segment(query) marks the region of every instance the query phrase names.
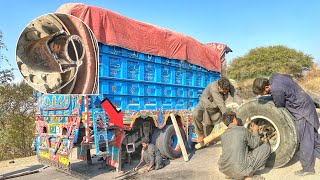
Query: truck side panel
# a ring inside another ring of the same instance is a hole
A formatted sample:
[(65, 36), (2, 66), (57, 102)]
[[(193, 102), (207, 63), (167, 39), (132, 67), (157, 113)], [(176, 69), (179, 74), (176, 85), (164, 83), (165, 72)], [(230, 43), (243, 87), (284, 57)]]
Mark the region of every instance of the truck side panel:
[(196, 105), (198, 101), (198, 96), (197, 92), (203, 90), (206, 85), (220, 77), (220, 73), (207, 70), (199, 66), (191, 64), (185, 61), (155, 56), (133, 51), (123, 48), (106, 45), (99, 43), (100, 72), (99, 93), (105, 97), (108, 97), (115, 106), (124, 110), (134, 111), (145, 110), (172, 110), (193, 109)]
[[(140, 140), (144, 136), (152, 136), (155, 129), (169, 129), (164, 127), (171, 123), (169, 116), (171, 112), (177, 117), (179, 126), (184, 130), (188, 131), (186, 127), (190, 127), (190, 114), (192, 109), (197, 105), (198, 101), (199, 92), (203, 90), (206, 85), (220, 77), (220, 73), (207, 70), (199, 66), (191, 64), (185, 61), (155, 56), (133, 51), (123, 48), (99, 43), (99, 55), (100, 59), (99, 76), (99, 95), (82, 96), (72, 95), (41, 95), (38, 102), (37, 119), (37, 149), (40, 162), (58, 163), (68, 169), (70, 162), (69, 155), (73, 146), (79, 146), (78, 153), (79, 158), (85, 160), (90, 160), (89, 148), (95, 148), (95, 155), (100, 156), (105, 158), (107, 164), (120, 168), (121, 160), (120, 151), (125, 150), (132, 152), (138, 148)], [(115, 107), (122, 110), (125, 128), (110, 127), (108, 123), (109, 119), (107, 112), (102, 108), (100, 104), (105, 98), (109, 99)], [(180, 150), (178, 146), (174, 145), (175, 150)]]

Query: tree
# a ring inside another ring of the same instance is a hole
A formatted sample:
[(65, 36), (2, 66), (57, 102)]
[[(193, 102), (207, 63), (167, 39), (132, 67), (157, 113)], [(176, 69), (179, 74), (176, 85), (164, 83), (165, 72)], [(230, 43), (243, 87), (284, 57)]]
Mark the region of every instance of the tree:
[[(13, 72), (11, 71), (15, 70), (13, 68), (9, 69), (2, 69), (0, 68), (0, 85), (9, 83), (13, 81), (14, 77)], [(3, 34), (1, 30), (0, 31), (0, 65), (1, 65), (2, 65), (4, 61), (12, 67), (7, 56), (5, 56), (3, 51), (7, 51), (8, 50), (7, 47), (4, 42), (3, 38)], [(0, 67), (3, 67), (1, 66)]]
[(13, 81), (14, 79), (13, 69), (0, 69), (0, 85), (5, 84), (7, 84)]
[(0, 86), (0, 147), (0, 160), (2, 160), (17, 157), (23, 157), (31, 155), (32, 151), (31, 152), (32, 139), (34, 138), (35, 120), (35, 100), (33, 97), (33, 90), (30, 86), (23, 82), (16, 84), (8, 84)]
[(268, 77), (275, 73), (284, 73), (293, 75), (295, 77), (301, 77), (302, 68), (306, 67), (309, 68), (313, 65), (313, 57), (302, 52), (282, 45), (276, 46), (259, 47), (251, 50), (248, 53), (241, 57), (236, 58), (232, 61), (227, 69), (227, 73), (229, 77), (238, 80), (242, 80), (259, 77)]
[[(31, 145), (34, 137), (35, 121), (34, 111), (35, 109), (35, 100), (33, 97), (33, 90), (30, 86), (23, 82), (19, 83), (13, 83), (14, 78), (13, 73), (14, 68), (8, 69), (2, 69), (0, 65), (0, 161), (3, 160), (18, 157), (23, 157), (28, 156), (32, 154)], [(3, 40), (3, 35), (0, 30), (0, 63), (1, 65), (6, 62), (10, 66), (12, 67), (8, 59), (3, 52), (8, 50)]]

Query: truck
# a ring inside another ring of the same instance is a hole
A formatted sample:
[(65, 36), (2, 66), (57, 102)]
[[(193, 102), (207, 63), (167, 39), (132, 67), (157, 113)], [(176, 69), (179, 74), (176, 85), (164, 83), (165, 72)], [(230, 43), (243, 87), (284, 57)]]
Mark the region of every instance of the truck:
[[(198, 98), (202, 91), (209, 83), (219, 79), (222, 65), (225, 59), (225, 54), (232, 50), (227, 46), (219, 43), (203, 44), (188, 36), (149, 24), (133, 20), (104, 9), (88, 5), (71, 3), (63, 5), (53, 15), (41, 17), (33, 22), (28, 26), (34, 33), (35, 29), (40, 33), (51, 32), (50, 41), (42, 41), (37, 35), (34, 41), (45, 43), (55, 41), (53, 37), (57, 34), (77, 35), (79, 49), (67, 49), (67, 54), (82, 54), (81, 64), (75, 72), (78, 72), (73, 79), (77, 81), (71, 86), (66, 84), (60, 92), (88, 92), (85, 88), (87, 83), (93, 86), (91, 81), (81, 81), (82, 76), (88, 79), (99, 79), (98, 94), (54, 94), (36, 93), (37, 103), (36, 116), (35, 147), (39, 161), (66, 170), (71, 170), (70, 156), (73, 148), (77, 148), (77, 159), (86, 160), (90, 165), (92, 157), (99, 157), (105, 160), (106, 164), (121, 171), (121, 163), (123, 159), (130, 162), (131, 156), (141, 152), (141, 138), (148, 137), (156, 145), (163, 156), (170, 159), (178, 158), (182, 154), (172, 122), (170, 114), (175, 116), (184, 140), (187, 146), (197, 138), (193, 130), (191, 115), (192, 109), (198, 104)], [(80, 18), (91, 30), (81, 29), (84, 24), (77, 25), (73, 17)], [(30, 29), (21, 33), (22, 43), (25, 37), (29, 37)], [(98, 65), (98, 70), (88, 70), (88, 64)], [(99, 59), (94, 58), (94, 52), (98, 52)], [(96, 77), (92, 77), (93, 72), (97, 72)], [(66, 88), (77, 88), (77, 91)]]
[[(181, 152), (170, 116), (172, 113), (176, 118), (184, 140), (188, 142), (195, 141), (196, 135), (193, 130), (191, 112), (197, 104), (202, 90), (211, 82), (219, 79), (222, 71), (221, 64), (225, 63), (225, 54), (232, 51), (228, 46), (218, 43), (202, 44), (190, 37), (145, 23), (133, 20), (101, 8), (80, 4), (65, 4), (58, 9), (56, 13), (65, 13), (79, 18), (90, 27), (97, 40), (99, 45), (92, 52), (97, 51), (99, 57), (98, 66), (99, 93), (94, 95), (54, 95), (37, 94), (38, 104), (36, 115), (36, 151), (40, 162), (52, 164), (64, 169), (70, 170), (70, 154), (73, 148), (77, 148), (77, 157), (90, 163), (92, 158), (91, 149), (95, 151), (94, 156), (101, 157), (105, 160), (107, 164), (120, 170), (124, 151), (129, 162), (130, 157), (141, 150), (141, 139), (148, 136), (164, 156), (171, 159), (180, 158)], [(285, 108), (276, 108), (270, 96), (253, 98), (236, 109), (238, 116), (246, 127), (252, 120), (258, 124), (260, 134), (270, 138), (272, 153), (266, 165), (273, 167), (282, 167), (290, 161), (298, 148), (297, 134), (292, 116)], [(68, 23), (64, 23), (64, 27), (68, 28)], [(77, 84), (78, 88), (82, 86), (86, 84)], [(71, 27), (77, 30), (77, 25)]]

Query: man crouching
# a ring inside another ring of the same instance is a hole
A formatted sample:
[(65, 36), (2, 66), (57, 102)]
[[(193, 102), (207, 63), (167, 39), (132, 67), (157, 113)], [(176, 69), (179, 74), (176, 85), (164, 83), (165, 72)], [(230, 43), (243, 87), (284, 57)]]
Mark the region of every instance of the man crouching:
[[(254, 122), (250, 123), (249, 127), (252, 132), (251, 134), (248, 129), (242, 126), (238, 126), (236, 112), (228, 111), (223, 114), (222, 120), (224, 124), (228, 127), (222, 135), (221, 137), (222, 151), (218, 164), (219, 164), (219, 170), (224, 174), (230, 178), (237, 179), (251, 179), (256, 171), (263, 168), (271, 152), (271, 148), (267, 138), (261, 138), (258, 134), (258, 126)], [(261, 176), (255, 176), (256, 179), (265, 179)], [(250, 151), (249, 152), (249, 147), (254, 150)]]
[(141, 169), (142, 172), (148, 172), (154, 169), (157, 170), (163, 167), (163, 161), (160, 152), (154, 144), (150, 144), (149, 142), (149, 138), (144, 137), (141, 142), (142, 142), (142, 145), (141, 158), (140, 162), (134, 170), (135, 171), (137, 171), (139, 166), (144, 162), (146, 162), (147, 166), (146, 164), (145, 168)]

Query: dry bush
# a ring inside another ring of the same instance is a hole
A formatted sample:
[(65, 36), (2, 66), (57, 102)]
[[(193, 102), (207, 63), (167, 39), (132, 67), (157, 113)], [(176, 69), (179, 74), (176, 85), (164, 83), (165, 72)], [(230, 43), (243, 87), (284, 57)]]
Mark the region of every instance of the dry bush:
[(297, 81), (301, 86), (304, 90), (313, 92), (319, 94), (320, 94), (320, 70), (319, 65), (314, 65), (308, 73), (307, 75)]
[[(314, 65), (308, 73), (307, 75), (299, 79), (295, 79), (295, 80), (304, 90), (308, 92), (312, 92), (318, 94), (320, 94), (320, 69), (319, 65)], [(252, 86), (254, 79), (253, 77), (252, 79), (248, 79), (240, 81), (239, 81), (236, 83), (241, 93), (241, 98), (245, 100), (252, 99), (250, 98), (256, 97), (252, 91)]]
[(237, 86), (236, 84), (237, 89), (241, 90), (240, 91), (241, 97), (243, 100), (247, 100), (257, 96), (253, 93), (252, 88), (252, 86), (254, 79), (247, 79), (245, 80), (244, 80), (236, 82)]

